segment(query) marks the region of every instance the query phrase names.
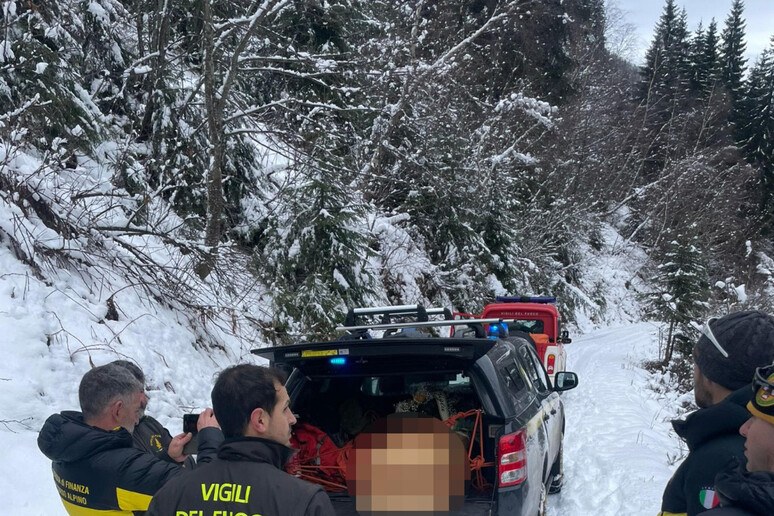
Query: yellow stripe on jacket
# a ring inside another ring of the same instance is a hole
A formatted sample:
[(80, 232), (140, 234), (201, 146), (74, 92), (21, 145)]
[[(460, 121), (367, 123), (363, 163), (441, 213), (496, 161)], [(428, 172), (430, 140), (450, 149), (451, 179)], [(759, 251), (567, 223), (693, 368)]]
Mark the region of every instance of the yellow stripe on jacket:
[(119, 511), (115, 510), (99, 510), (81, 506), (70, 503), (62, 499), (62, 502), (69, 516), (132, 516), (133, 512), (123, 510)]
[(146, 511), (151, 501), (152, 497), (153, 496), (126, 490), (120, 488), (116, 488), (116, 494), (119, 507), (124, 510), (129, 511)]

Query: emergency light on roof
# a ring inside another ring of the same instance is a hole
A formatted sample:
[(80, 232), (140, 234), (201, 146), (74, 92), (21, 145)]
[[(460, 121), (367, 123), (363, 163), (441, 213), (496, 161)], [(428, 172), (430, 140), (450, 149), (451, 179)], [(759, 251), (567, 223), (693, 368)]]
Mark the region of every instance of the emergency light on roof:
[(536, 296), (532, 297), (528, 296), (499, 296), (495, 298), (495, 302), (504, 303), (522, 303), (526, 302), (537, 303), (556, 303), (556, 297), (542, 296)]
[(348, 360), (344, 357), (332, 357), (334, 358), (330, 358), (330, 363), (333, 365), (345, 365), (347, 361)]

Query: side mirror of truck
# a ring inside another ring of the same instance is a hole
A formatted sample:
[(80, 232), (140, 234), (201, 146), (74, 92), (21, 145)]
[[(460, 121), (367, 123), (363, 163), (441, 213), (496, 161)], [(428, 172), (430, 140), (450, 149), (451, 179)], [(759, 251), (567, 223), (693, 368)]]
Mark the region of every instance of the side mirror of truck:
[(560, 336), (560, 342), (564, 344), (568, 344), (572, 342), (572, 338), (569, 338), (569, 334), (567, 330), (562, 330)]
[(554, 383), (554, 391), (561, 392), (573, 389), (578, 386), (578, 377), (576, 373), (572, 372), (563, 371), (556, 373)]

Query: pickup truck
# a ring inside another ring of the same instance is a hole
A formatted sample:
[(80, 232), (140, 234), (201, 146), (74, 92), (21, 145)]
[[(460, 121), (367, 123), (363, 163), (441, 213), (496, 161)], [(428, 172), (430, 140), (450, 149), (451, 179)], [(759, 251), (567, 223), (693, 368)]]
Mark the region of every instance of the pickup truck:
[[(573, 372), (558, 372), (552, 385), (527, 333), (514, 332), (505, 338), (488, 339), (483, 325), (511, 321), (496, 319), (452, 320), (451, 311), (407, 306), (351, 309), (345, 326), (338, 328), (348, 334), (334, 340), (252, 350), (289, 374), (286, 385), (297, 420), (292, 443), (301, 449), (287, 471), (325, 487), (338, 515), (421, 513), (463, 515), (544, 516), (548, 494), (562, 488), (565, 415), (559, 392), (574, 388), (579, 380)], [(449, 327), (457, 328), (452, 337), (439, 336)], [(443, 320), (429, 320), (439, 314)]]
[(455, 317), (476, 318), (492, 318), (513, 319), (507, 324), (510, 332), (521, 332), (528, 333), (535, 345), (538, 354), (548, 375), (553, 383), (557, 372), (566, 370), (566, 352), (563, 346), (572, 342), (567, 331), (561, 329), (561, 317), (555, 305), (555, 297), (539, 296), (528, 297), (522, 296), (495, 297), (496, 302), (486, 305), (480, 314), (470, 314), (459, 312), (454, 313)]

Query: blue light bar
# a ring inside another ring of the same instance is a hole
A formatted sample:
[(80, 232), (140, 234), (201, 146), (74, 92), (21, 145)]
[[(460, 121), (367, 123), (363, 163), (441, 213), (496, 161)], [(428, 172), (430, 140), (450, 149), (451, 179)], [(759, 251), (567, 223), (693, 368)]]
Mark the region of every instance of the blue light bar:
[(334, 365), (345, 365), (347, 361), (348, 360), (344, 357), (335, 357), (330, 359), (330, 363)]
[(495, 302), (504, 303), (517, 303), (521, 302), (544, 303), (556, 303), (556, 298), (547, 296), (536, 296), (532, 297), (528, 296), (499, 296), (495, 298)]

